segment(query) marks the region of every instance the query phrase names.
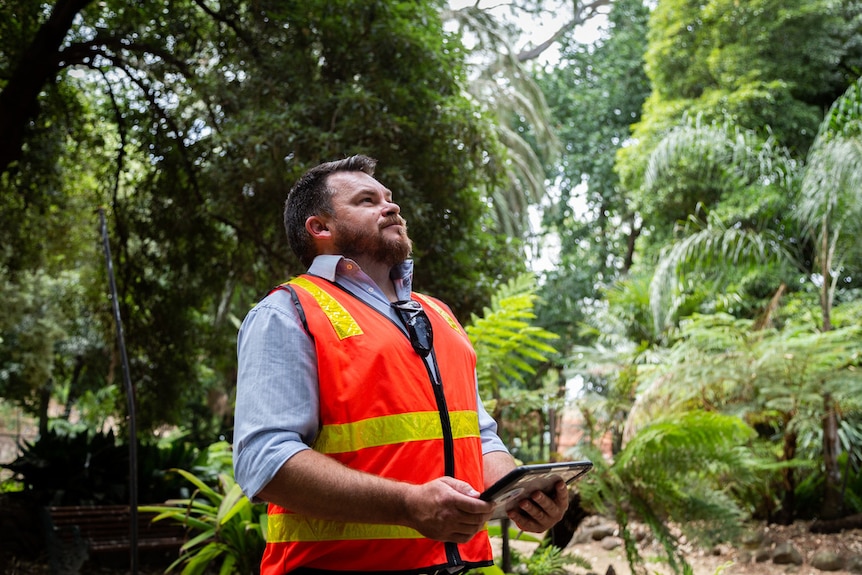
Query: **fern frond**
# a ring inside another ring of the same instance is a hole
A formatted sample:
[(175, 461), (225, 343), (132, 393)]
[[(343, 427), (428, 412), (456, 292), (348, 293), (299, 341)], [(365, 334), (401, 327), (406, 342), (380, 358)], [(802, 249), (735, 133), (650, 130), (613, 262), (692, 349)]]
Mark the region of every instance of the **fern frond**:
[(474, 314), (466, 330), (477, 353), (477, 374), (481, 394), (485, 396), (498, 397), (500, 388), (508, 382), (522, 382), (526, 375), (535, 373), (534, 365), (543, 362), (556, 353), (556, 349), (547, 343), (558, 337), (554, 334), (530, 323), (535, 317), (533, 309), (537, 299), (535, 278), (530, 274), (522, 274), (501, 287), (493, 296), (489, 307), (484, 309), (482, 318)]

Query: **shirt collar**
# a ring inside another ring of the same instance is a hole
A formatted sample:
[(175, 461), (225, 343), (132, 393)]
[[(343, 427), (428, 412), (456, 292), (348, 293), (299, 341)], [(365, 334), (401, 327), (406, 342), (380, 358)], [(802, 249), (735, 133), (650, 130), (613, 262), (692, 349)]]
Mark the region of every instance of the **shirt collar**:
[[(308, 273), (336, 283), (343, 278), (348, 279), (352, 282), (373, 284), (372, 280), (362, 271), (356, 262), (341, 255), (317, 255), (309, 268)], [(398, 299), (403, 300), (409, 299), (412, 291), (412, 284), (414, 264), (412, 258), (392, 267), (390, 274)]]

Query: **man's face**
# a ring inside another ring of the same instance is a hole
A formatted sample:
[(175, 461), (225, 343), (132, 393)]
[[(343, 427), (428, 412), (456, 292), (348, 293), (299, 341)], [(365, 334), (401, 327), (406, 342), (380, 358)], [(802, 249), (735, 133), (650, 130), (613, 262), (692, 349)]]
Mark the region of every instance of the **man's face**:
[(412, 243), (407, 234), (406, 223), (400, 215), (400, 207), (392, 201), (392, 194), (388, 189), (372, 177), (362, 172), (338, 172), (329, 176), (328, 183), (333, 192), (332, 205), (334, 216), (330, 223), (334, 246), (337, 253), (358, 261), (368, 259), (391, 267), (406, 260), (412, 249)]

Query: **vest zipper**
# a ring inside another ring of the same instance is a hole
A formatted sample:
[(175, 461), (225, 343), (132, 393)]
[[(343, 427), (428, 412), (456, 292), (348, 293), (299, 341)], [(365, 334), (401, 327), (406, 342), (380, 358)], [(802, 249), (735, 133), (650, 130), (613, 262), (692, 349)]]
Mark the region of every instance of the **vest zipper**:
[[(436, 352), (433, 348), (427, 358), (420, 358), (425, 366), (431, 383), (441, 421), (444, 451), (444, 474), (454, 478), (455, 472), (454, 439), (448, 410), (442, 385), (442, 380), (437, 363)], [(461, 566), (465, 565), (458, 548), (458, 544), (453, 542), (443, 542), (448, 566)], [(401, 325), (387, 316), (387, 317), (399, 330), (407, 338), (407, 334)]]
[[(441, 421), (444, 449), (444, 472), (446, 476), (455, 477), (454, 439), (448, 410), (442, 385), (442, 380), (436, 358), (436, 353), (432, 346), (431, 352), (427, 358), (421, 358), (424, 364), (432, 386)], [(444, 547), (447, 559), (447, 565), (452, 567), (465, 565), (458, 548), (458, 544), (453, 542), (444, 542)], [(337, 283), (329, 281), (334, 285), (387, 318), (407, 338), (407, 333), (401, 324), (354, 295), (344, 287)]]
[[(455, 478), (454, 439), (447, 405), (442, 385), (442, 380), (437, 363), (436, 351), (432, 348), (428, 358), (423, 359), (431, 382), (440, 416), (443, 439), (444, 453), (444, 473), (448, 476)], [(459, 551), (457, 543), (451, 542), (445, 542), (445, 548), (448, 564), (452, 566), (460, 566), (464, 564)]]

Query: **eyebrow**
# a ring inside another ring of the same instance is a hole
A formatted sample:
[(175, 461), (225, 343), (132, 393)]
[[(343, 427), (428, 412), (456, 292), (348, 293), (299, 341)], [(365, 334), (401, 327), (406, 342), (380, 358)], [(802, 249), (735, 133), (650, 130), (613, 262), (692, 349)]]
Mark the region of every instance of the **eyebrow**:
[[(373, 188), (367, 187), (368, 188), (363, 188), (355, 192), (351, 197), (352, 200), (360, 199), (367, 196), (377, 196), (379, 191)], [(393, 197), (392, 191), (384, 187), (383, 196), (386, 201), (392, 201)]]

